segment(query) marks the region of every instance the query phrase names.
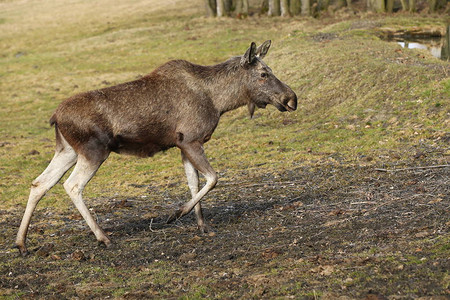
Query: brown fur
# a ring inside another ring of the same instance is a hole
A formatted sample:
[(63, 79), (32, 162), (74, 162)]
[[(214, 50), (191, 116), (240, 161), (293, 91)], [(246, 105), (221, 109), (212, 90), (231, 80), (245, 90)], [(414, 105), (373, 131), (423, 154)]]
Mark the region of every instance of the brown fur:
[[(248, 76), (249, 71), (240, 67), (240, 57), (235, 57), (223, 63), (212, 66), (200, 66), (181, 60), (171, 61), (161, 66), (148, 75), (137, 80), (102, 89), (79, 94), (62, 102), (51, 119), (51, 123), (57, 124), (59, 130), (69, 143), (78, 153), (84, 153), (88, 158), (91, 154), (87, 145), (95, 148), (101, 147), (108, 151), (131, 154), (143, 157), (151, 156), (157, 152), (177, 145), (177, 136), (183, 136), (183, 142), (198, 141), (205, 142), (210, 138), (218, 123), (220, 115), (225, 112), (247, 104), (252, 100), (244, 83)], [(292, 95), (296, 95), (289, 89)]]

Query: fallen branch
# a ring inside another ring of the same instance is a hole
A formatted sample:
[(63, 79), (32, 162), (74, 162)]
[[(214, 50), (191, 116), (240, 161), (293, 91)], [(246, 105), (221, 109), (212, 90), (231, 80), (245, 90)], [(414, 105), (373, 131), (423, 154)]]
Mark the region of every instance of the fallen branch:
[(428, 169), (441, 168), (450, 167), (449, 163), (445, 165), (437, 165), (429, 166), (415, 167), (396, 169), (388, 169), (376, 168), (375, 171), (384, 172), (393, 172), (404, 171), (415, 170)]

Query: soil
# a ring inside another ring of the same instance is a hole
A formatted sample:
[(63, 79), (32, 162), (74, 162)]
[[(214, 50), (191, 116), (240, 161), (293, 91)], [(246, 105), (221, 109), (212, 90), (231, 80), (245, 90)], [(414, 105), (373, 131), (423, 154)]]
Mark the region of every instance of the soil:
[(193, 213), (171, 224), (165, 224), (164, 220), (189, 196), (184, 186), (146, 186), (146, 195), (140, 198), (87, 199), (93, 213), (115, 244), (110, 248), (99, 245), (75, 209), (60, 213), (53, 209), (39, 208), (33, 218), (28, 240), (30, 255), (21, 258), (16, 249), (11, 249), (23, 211), (19, 209), (0, 211), (1, 248), (0, 257), (0, 297), (41, 299), (88, 298), (177, 298), (268, 299), (276, 297), (302, 299), (392, 299), (449, 299), (450, 291), (448, 270), (450, 270), (449, 221), (450, 168), (443, 157), (439, 159), (419, 159), (401, 167), (385, 164), (381, 170), (373, 166), (327, 159), (308, 166), (293, 166), (286, 171), (252, 178), (245, 171), (234, 182), (222, 182), (202, 201), (206, 218), (215, 231), (204, 234), (197, 232)]

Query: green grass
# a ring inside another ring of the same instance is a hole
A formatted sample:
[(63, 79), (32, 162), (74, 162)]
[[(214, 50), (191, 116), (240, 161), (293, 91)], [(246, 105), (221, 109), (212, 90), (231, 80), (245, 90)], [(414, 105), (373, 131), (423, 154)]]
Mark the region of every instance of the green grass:
[[(324, 27), (318, 20), (295, 18), (291, 19), (254, 17), (244, 20), (203, 18), (202, 1), (177, 1), (177, 7), (160, 5), (153, 9), (154, 1), (119, 1), (113, 6), (103, 1), (79, 1), (62, 5), (57, 1), (4, 2), (0, 4), (0, 132), (1, 136), (0, 159), (0, 209), (25, 205), (29, 183), (43, 171), (53, 154), (54, 133), (48, 124), (49, 117), (62, 100), (76, 93), (135, 79), (170, 59), (180, 58), (201, 64), (213, 64), (243, 53), (251, 41), (262, 42), (267, 39), (273, 39), (273, 48), (265, 60), (278, 76), (295, 90), (299, 98), (299, 109), (295, 113), (281, 114), (273, 108), (257, 111), (255, 120), (249, 120), (245, 108), (226, 114), (206, 148), (213, 167), (223, 174), (221, 180), (230, 181), (241, 171), (251, 167), (254, 173), (278, 169), (338, 153), (349, 160), (387, 149), (403, 149), (420, 141), (432, 143), (448, 130), (450, 83), (448, 75), (448, 63), (440, 61), (423, 52), (423, 59), (413, 50), (398, 51), (399, 46), (378, 40), (370, 27), (352, 29), (353, 20), (341, 22), (337, 20)], [(144, 191), (129, 184), (161, 184), (185, 182), (178, 150), (172, 149), (149, 159), (139, 159), (113, 154), (87, 188), (85, 195), (89, 197), (122, 195), (139, 197)], [(403, 17), (372, 19), (384, 26), (444, 26), (444, 19), (432, 17)], [(62, 188), (58, 186), (43, 199), (43, 204), (65, 208), (69, 203)], [(319, 32), (336, 34), (336, 39), (317, 43), (312, 37)], [(31, 150), (39, 151), (39, 155), (30, 155)]]

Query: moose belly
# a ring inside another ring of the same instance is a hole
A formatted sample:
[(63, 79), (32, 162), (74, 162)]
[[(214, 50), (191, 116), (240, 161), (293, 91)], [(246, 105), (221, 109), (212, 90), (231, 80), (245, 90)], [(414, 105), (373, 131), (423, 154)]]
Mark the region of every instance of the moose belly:
[(122, 154), (127, 154), (142, 157), (150, 157), (158, 152), (166, 150), (174, 146), (164, 141), (160, 141), (158, 142), (150, 140), (128, 140), (125, 138), (117, 135), (114, 139), (113, 143), (110, 144), (110, 151)]

